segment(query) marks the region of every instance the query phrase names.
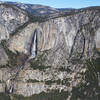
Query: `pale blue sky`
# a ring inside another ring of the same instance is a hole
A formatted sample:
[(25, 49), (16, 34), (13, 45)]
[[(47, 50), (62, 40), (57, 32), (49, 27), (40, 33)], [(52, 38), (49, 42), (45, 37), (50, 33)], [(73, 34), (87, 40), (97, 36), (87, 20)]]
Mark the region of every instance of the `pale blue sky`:
[(57, 8), (79, 8), (91, 6), (100, 6), (100, 0), (1, 0), (3, 1), (7, 1), (20, 2), (25, 3), (38, 4), (46, 5)]

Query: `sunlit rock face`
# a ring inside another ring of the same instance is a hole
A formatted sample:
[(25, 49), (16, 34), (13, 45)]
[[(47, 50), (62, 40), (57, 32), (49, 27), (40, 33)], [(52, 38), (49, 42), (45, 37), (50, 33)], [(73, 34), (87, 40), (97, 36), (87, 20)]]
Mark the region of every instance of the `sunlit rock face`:
[(96, 47), (100, 52), (100, 28), (99, 28), (96, 33), (95, 39), (96, 43)]
[(4, 51), (3, 47), (0, 46), (0, 65), (4, 65), (7, 64), (8, 58), (8, 57), (5, 51)]
[[(37, 33), (37, 43), (35, 44), (37, 48), (37, 52), (40, 51), (48, 50), (52, 49), (55, 50), (59, 48), (59, 49), (63, 48), (64, 54), (66, 51), (66, 54), (65, 54), (67, 58), (70, 56), (77, 51), (78, 53), (82, 54), (83, 51), (83, 55), (87, 55), (87, 51), (90, 56), (95, 44), (95, 40), (93, 35), (95, 35), (97, 30), (99, 27), (99, 22), (100, 22), (99, 18), (99, 14), (98, 12), (88, 11), (85, 12), (82, 12), (78, 14), (72, 16), (62, 17), (54, 19), (52, 19), (42, 23), (32, 23), (28, 25), (20, 32), (10, 39), (9, 44), (9, 46), (10, 50), (14, 51), (16, 50), (20, 52), (29, 53), (27, 54), (32, 54), (30, 50), (32, 50), (32, 48), (34, 44), (35, 43), (31, 41), (34, 39), (34, 31), (36, 35)], [(94, 15), (97, 13), (97, 16)], [(87, 28), (88, 27), (90, 28)], [(91, 31), (92, 30), (94, 31)], [(74, 51), (75, 49), (75, 52)], [(74, 55), (73, 56), (74, 58)]]
[(25, 23), (28, 19), (28, 16), (27, 18), (26, 13), (17, 7), (12, 5), (8, 5), (0, 4), (0, 40), (7, 39), (9, 39), (9, 34), (14, 34), (15, 29), (19, 27), (21, 25)]

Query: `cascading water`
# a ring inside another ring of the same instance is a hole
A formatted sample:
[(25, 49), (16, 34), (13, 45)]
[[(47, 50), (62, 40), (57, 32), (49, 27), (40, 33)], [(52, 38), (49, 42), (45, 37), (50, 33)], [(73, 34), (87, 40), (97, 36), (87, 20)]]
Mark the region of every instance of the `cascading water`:
[(31, 51), (31, 58), (35, 58), (35, 57), (37, 54), (37, 30), (35, 30), (34, 33), (32, 41), (31, 49), (30, 53)]
[[(7, 82), (5, 88), (5, 92), (10, 94), (13, 93), (14, 89), (14, 80), (15, 82), (17, 75), (18, 77), (18, 73), (24, 68), (24, 64), (23, 66), (17, 66), (16, 73), (15, 75), (14, 73), (14, 79), (10, 78), (12, 79), (7, 80)], [(35, 58), (37, 54), (37, 30), (35, 30), (33, 35), (32, 38), (30, 49), (31, 58)]]
[(13, 93), (14, 88), (14, 84), (15, 83), (11, 82), (10, 89), (9, 88), (9, 93)]
[(9, 94), (13, 93), (14, 88), (14, 84), (12, 80), (10, 79), (8, 79), (6, 83), (5, 90), (5, 92)]

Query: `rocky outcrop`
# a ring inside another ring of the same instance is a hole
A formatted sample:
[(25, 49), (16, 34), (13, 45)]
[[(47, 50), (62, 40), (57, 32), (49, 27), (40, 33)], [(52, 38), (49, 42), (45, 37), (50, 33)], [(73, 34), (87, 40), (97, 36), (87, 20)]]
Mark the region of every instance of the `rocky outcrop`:
[(0, 40), (7, 39), (9, 39), (9, 35), (11, 34), (15, 34), (15, 30), (20, 26), (24, 24), (24, 23), (28, 21), (28, 17), (27, 16), (26, 17), (27, 13), (17, 7), (12, 5), (0, 4), (0, 31), (1, 29), (0, 34)]
[(0, 65), (6, 65), (8, 60), (8, 57), (4, 49), (0, 46)]
[(95, 40), (96, 42), (96, 48), (98, 48), (99, 50), (100, 46), (100, 27), (96, 32)]
[[(2, 12), (0, 15), (3, 22), (1, 25), (3, 26), (4, 24), (4, 28), (2, 28), (1, 39), (2, 40), (6, 39), (6, 47), (9, 52), (11, 56), (7, 57), (7, 56), (2, 49), (0, 53), (5, 55), (2, 58), (6, 63), (8, 59), (8, 64), (4, 63), (7, 67), (11, 64), (13, 68), (6, 68), (2, 68), (0, 74), (1, 74), (0, 79), (2, 84), (4, 82), (9, 92), (13, 86), (14, 91), (13, 93), (17, 94), (21, 94), (25, 96), (30, 96), (34, 94), (38, 94), (42, 92), (46, 92), (48, 93), (53, 90), (59, 90), (59, 92), (65, 91), (69, 93), (70, 97), (71, 98), (76, 97), (73, 99), (78, 99), (75, 93), (73, 92), (77, 91), (80, 92), (80, 90), (84, 91), (83, 95), (90, 98), (93, 93), (93, 97), (98, 96), (99, 92), (98, 91), (98, 77), (97, 73), (100, 73), (97, 60), (98, 62), (99, 56), (99, 52), (98, 52), (100, 45), (99, 41), (100, 41), (99, 37), (100, 27), (100, 9), (95, 8), (95, 9), (90, 8), (92, 9), (87, 8), (87, 9), (80, 10), (73, 14), (64, 16), (56, 18), (48, 19), (49, 20), (43, 22), (39, 22), (37, 21), (33, 23), (32, 19), (30, 19), (29, 15), (22, 10), (18, 8), (15, 6), (8, 6), (8, 10), (6, 5), (0, 5), (1, 9), (1, 13), (4, 9), (4, 16), (6, 17), (2, 17)], [(11, 58), (12, 58), (18, 62), (17, 64), (13, 62)], [(10, 31), (11, 25), (13, 25), (12, 29)], [(88, 85), (89, 89), (87, 90), (86, 88)], [(8, 29), (7, 30), (6, 33), (4, 29)], [(5, 75), (4, 71), (8, 73)], [(20, 64), (19, 61), (24, 63)], [(90, 89), (91, 85), (92, 87), (90, 91)], [(81, 100), (81, 97), (78, 98)], [(0, 90), (4, 90), (6, 89), (2, 89)], [(83, 88), (80, 87), (83, 86)], [(7, 14), (8, 11), (8, 16)], [(18, 30), (17, 32), (15, 31)], [(13, 33), (15, 32), (16, 34)], [(10, 63), (9, 61), (10, 58)], [(87, 100), (89, 99), (84, 99)]]
[[(32, 23), (30, 24), (20, 32), (10, 39), (8, 45), (9, 43), (9, 49), (13, 51), (13, 52), (17, 50), (19, 52), (23, 52), (27, 54), (31, 54), (32, 46), (32, 41), (34, 38), (34, 31), (37, 35), (37, 52), (48, 50), (52, 50), (52, 52), (53, 54), (49, 56), (58, 56), (59, 53), (59, 57), (56, 58), (60, 60), (61, 60), (62, 55), (65, 56), (63, 58), (69, 59), (70, 57), (79, 59), (84, 56), (89, 57), (93, 55), (93, 53), (92, 51), (96, 44), (97, 44), (97, 40), (94, 39), (96, 34), (97, 30), (99, 30), (99, 21), (100, 23), (99, 16), (100, 16), (98, 11), (95, 11), (95, 12), (91, 10), (89, 11), (87, 10), (82, 12), (81, 13), (70, 16), (62, 17), (54, 19), (52, 19), (42, 23)], [(60, 58), (60, 53), (61, 55), (61, 57)], [(63, 53), (61, 54), (61, 51)], [(56, 62), (55, 62), (56, 64), (58, 63)], [(54, 59), (53, 61), (55, 61)], [(57, 51), (59, 52), (56, 52)], [(55, 57), (54, 58), (55, 60)]]

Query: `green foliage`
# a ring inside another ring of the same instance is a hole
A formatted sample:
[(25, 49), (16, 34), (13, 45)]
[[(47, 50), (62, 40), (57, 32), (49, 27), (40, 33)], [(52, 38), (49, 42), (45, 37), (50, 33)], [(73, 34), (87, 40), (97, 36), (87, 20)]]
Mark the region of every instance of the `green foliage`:
[(35, 60), (30, 63), (30, 67), (34, 69), (34, 70), (39, 69), (40, 71), (44, 70), (48, 68), (50, 68), (50, 66), (46, 66), (41, 63), (40, 58), (39, 60)]
[(11, 100), (9, 95), (2, 93), (0, 93), (0, 100)]
[(96, 64), (92, 63), (95, 61), (91, 60), (87, 60), (85, 66), (87, 66), (87, 70), (83, 76), (83, 78), (85, 81), (85, 83), (83, 83), (81, 82), (78, 86), (73, 88), (72, 93), (72, 95), (71, 100), (77, 100), (79, 98), (81, 100), (99, 100), (99, 96), (100, 98), (99, 93), (100, 87), (98, 85), (98, 78), (97, 74), (98, 70), (96, 66)]
[(35, 83), (40, 81), (37, 80), (30, 79), (26, 81), (29, 83)]
[(63, 72), (64, 71), (71, 72), (71, 69), (69, 67), (71, 66), (69, 66), (66, 68), (65, 66), (61, 66), (58, 70)]
[(69, 81), (69, 79), (62, 79), (64, 80), (59, 79), (57, 80), (49, 80), (45, 81), (45, 84), (50, 85), (54, 83), (57, 83), (59, 86), (60, 84), (69, 86), (71, 84), (67, 81)]
[(49, 93), (47, 93), (43, 92), (39, 94), (35, 94), (29, 97), (24, 97), (20, 95), (14, 95), (14, 100), (66, 100), (68, 96), (69, 93), (64, 91), (59, 92), (58, 90), (53, 90)]
[(86, 63), (88, 68), (85, 74), (85, 78), (86, 82), (91, 83), (89, 84), (93, 87), (98, 87), (98, 80), (97, 71), (98, 71), (96, 67), (93, 63), (93, 61), (87, 60)]
[(39, 63), (37, 62), (32, 63), (32, 61), (30, 67), (34, 69), (35, 70), (40, 69), (38, 70), (42, 71), (46, 69), (51, 67), (51, 66), (39, 65)]
[(100, 58), (100, 51), (95, 47), (94, 49), (94, 53), (98, 55)]
[(100, 56), (99, 58), (93, 59), (92, 62), (95, 67), (95, 70), (99, 72), (100, 72)]
[(8, 66), (6, 65), (0, 65), (0, 68), (6, 68)]
[(1, 83), (2, 83), (1, 79), (0, 82)]
[(93, 91), (93, 88), (89, 86), (82, 84), (78, 86), (73, 88), (72, 93), (72, 95), (71, 100), (79, 100), (77, 99), (82, 100), (99, 100), (99, 95), (97, 94), (98, 95), (94, 94), (98, 91)]
[(44, 22), (48, 20), (46, 16), (41, 16), (43, 17), (39, 16), (35, 16), (29, 15), (29, 19), (30, 17), (29, 21), (34, 23), (35, 22), (40, 22), (38, 23)]
[(45, 84), (50, 85), (54, 83), (60, 84), (61, 82), (60, 78), (59, 80), (49, 80), (45, 81)]
[(94, 53), (98, 55), (98, 57), (94, 59), (92, 59), (92, 63), (95, 67), (95, 70), (98, 72), (100, 72), (100, 53), (95, 47), (94, 52)]
[[(41, 55), (37, 55), (37, 57), (31, 61), (30, 66), (32, 68), (35, 70), (38, 69), (42, 71), (48, 68), (51, 68), (51, 66), (45, 66), (44, 63), (46, 61), (46, 57), (44, 55), (46, 54), (42, 53)], [(46, 52), (46, 51), (45, 50), (45, 52)]]
[(71, 59), (71, 63), (74, 64), (78, 64), (76, 63), (81, 64), (84, 62), (80, 59), (78, 59), (74, 58), (76, 59)]

